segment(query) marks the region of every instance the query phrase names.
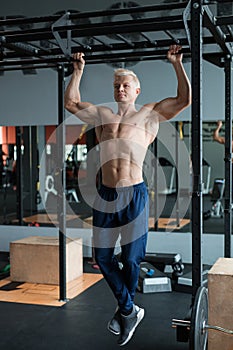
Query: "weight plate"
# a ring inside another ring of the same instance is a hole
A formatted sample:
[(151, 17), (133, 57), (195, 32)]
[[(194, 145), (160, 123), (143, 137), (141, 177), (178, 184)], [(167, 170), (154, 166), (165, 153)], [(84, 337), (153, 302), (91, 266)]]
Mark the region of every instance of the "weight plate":
[(208, 293), (205, 287), (202, 286), (198, 288), (192, 310), (190, 329), (189, 348), (191, 350), (204, 350), (206, 349), (208, 334), (207, 330), (205, 327), (208, 323)]

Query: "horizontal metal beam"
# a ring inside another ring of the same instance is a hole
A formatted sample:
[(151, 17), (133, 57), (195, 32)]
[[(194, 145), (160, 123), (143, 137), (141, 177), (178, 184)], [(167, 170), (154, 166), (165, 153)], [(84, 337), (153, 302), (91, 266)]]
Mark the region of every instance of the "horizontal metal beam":
[(223, 59), (225, 55), (222, 54), (224, 53), (212, 53), (210, 54), (203, 54), (203, 59), (221, 68), (225, 67), (224, 66), (224, 59)]
[(16, 43), (8, 43), (8, 44), (1, 41), (1, 46), (7, 48), (7, 49), (16, 51), (18, 54), (21, 53), (22, 53), (28, 56), (29, 55), (33, 56), (37, 56), (39, 50), (36, 48), (28, 44), (18, 42)]
[(212, 34), (215, 39), (216, 42), (220, 47), (226, 54), (232, 54), (232, 50), (231, 46), (227, 43), (226, 42), (226, 36), (223, 32), (220, 27), (216, 25), (215, 20), (215, 18), (208, 7), (206, 6), (204, 6), (204, 15), (203, 17), (204, 25)]
[(0, 72), (7, 71), (17, 71), (22, 70), (20, 71), (31, 69), (41, 69), (56, 68), (57, 66), (57, 64), (50, 64), (36, 65), (32, 64), (34, 65), (17, 66), (8, 67), (0, 66)]
[[(33, 64), (33, 65), (56, 63), (63, 62), (67, 62), (67, 61), (66, 57), (62, 56), (64, 57), (57, 57), (41, 58), (37, 58), (19, 59), (3, 61), (0, 61), (0, 66), (6, 66), (4, 67), (11, 66), (17, 66), (26, 65)], [(20, 67), (19, 69), (21, 69)]]
[[(82, 50), (86, 55), (90, 55), (95, 54), (99, 52), (102, 53), (111, 51), (114, 52), (118, 51), (120, 56), (125, 54), (123, 52), (132, 51), (132, 47), (129, 47), (125, 42), (121, 42), (117, 43), (113, 43), (110, 48), (109, 45), (99, 44), (94, 44), (89, 48), (78, 44), (72, 47), (72, 53)], [(143, 40), (139, 42), (134, 42), (133, 50), (144, 49), (144, 50), (151, 49), (157, 50), (162, 48), (167, 49), (171, 43), (171, 39), (163, 39), (155, 41), (151, 40)], [(47, 51), (42, 48), (38, 48), (38, 52), (37, 57), (44, 57), (45, 59), (50, 57), (53, 58), (57, 55), (63, 55), (60, 48), (52, 48)], [(13, 59), (19, 58), (19, 53), (12, 51), (7, 51), (3, 53), (3, 60)], [(203, 38), (203, 45), (209, 46), (217, 44), (215, 40), (212, 36), (208, 36)], [(179, 40), (179, 44), (183, 46), (183, 49), (189, 45), (187, 38), (181, 38), (177, 36), (177, 40)], [(20, 58), (24, 58), (28, 57), (28, 54), (21, 52), (20, 54)], [(214, 54), (210, 49), (209, 55)], [(225, 39), (227, 41), (231, 39), (230, 37)]]
[(228, 25), (232, 25), (233, 23), (233, 15), (228, 15), (230, 16), (221, 16), (221, 17), (219, 16), (215, 17), (215, 22), (217, 26)]
[(232, 3), (232, 0), (204, 0), (204, 5), (214, 4), (221, 3), (219, 4), (226, 3)]
[[(143, 54), (146, 54), (147, 50), (152, 49), (157, 53), (157, 50), (162, 48), (167, 49), (171, 43), (170, 39), (165, 40), (158, 40), (155, 42), (144, 40), (139, 42), (135, 42), (133, 49), (129, 47), (126, 43), (118, 43), (112, 44), (111, 50), (108, 46), (102, 45), (92, 45), (91, 50), (87, 48), (77, 45), (72, 48), (72, 53), (76, 52), (80, 50), (84, 51), (87, 56), (92, 55), (98, 53), (103, 53), (111, 51), (117, 53), (118, 51), (118, 57), (123, 57), (126, 52), (134, 51), (143, 50)], [(51, 59), (56, 60), (56, 56), (59, 55), (59, 56), (63, 55), (59, 48), (53, 48), (48, 51), (50, 52), (45, 52), (43, 48), (38, 50), (37, 58), (34, 59), (37, 61), (39, 57), (43, 57), (45, 61)], [(10, 59), (19, 59), (19, 53), (12, 51), (5, 51), (2, 55), (2, 60), (1, 65), (5, 62)], [(203, 45), (209, 45), (216, 44), (214, 38), (209, 36), (210, 37), (203, 38)], [(184, 50), (188, 45), (187, 38), (179, 38), (179, 42), (183, 47)], [(28, 58), (28, 53), (22, 51), (20, 54), (20, 58)], [(209, 52), (209, 55), (214, 55), (214, 52)]]
[[(116, 53), (108, 52), (100, 54), (90, 55), (85, 56), (86, 63), (89, 63), (96, 60), (100, 60), (102, 64), (114, 60), (118, 62), (123, 62), (127, 59), (133, 59), (141, 61), (142, 57), (148, 57), (152, 56), (154, 57), (157, 55), (166, 59), (167, 52), (167, 48), (165, 49), (154, 48), (151, 50), (146, 51), (144, 50), (133, 50), (129, 52), (122, 53), (122, 55), (117, 52)], [(33, 65), (55, 63), (68, 63), (67, 59), (64, 55), (62, 56), (53, 57), (45, 58), (28, 58), (28, 59), (0, 61), (0, 66), (13, 66), (20, 65), (18, 66), (33, 64)], [(190, 54), (189, 48), (184, 48), (183, 51), (184, 54)]]
[[(123, 58), (119, 62), (119, 56), (111, 54), (107, 55), (100, 55), (90, 56), (86, 58), (86, 64), (105, 64), (118, 63), (139, 62), (161, 60), (165, 60), (166, 56), (167, 50), (159, 50), (155, 52), (150, 52), (146, 55), (140, 57), (140, 51), (138, 56), (134, 54), (130, 55), (130, 54)], [(51, 63), (45, 63), (41, 60), (37, 65), (34, 60), (29, 60), (20, 62), (15, 62), (8, 66), (4, 66), (4, 62), (0, 62), (0, 71), (12, 71), (28, 69), (38, 69), (53, 68), (57, 68), (57, 65), (61, 64), (65, 64), (66, 68), (68, 64), (65, 57), (61, 57), (53, 60), (53, 62), (49, 61)], [(220, 67), (223, 67), (222, 59), (225, 57), (220, 55), (220, 54), (212, 56), (208, 54), (203, 54), (203, 59)], [(188, 52), (184, 58), (192, 58)], [(25, 63), (21, 66), (22, 62)]]
[[(91, 49), (86, 48), (81, 46), (82, 45), (77, 45), (72, 48), (72, 53), (82, 50), (87, 55), (91, 55), (95, 53), (102, 52), (108, 52), (110, 51), (115, 52), (119, 52), (118, 55), (124, 54), (125, 51), (137, 50), (139, 49), (143, 50), (152, 49), (156, 50), (159, 48), (168, 48), (172, 41), (169, 39), (165, 40), (158, 40), (155, 42), (142, 40), (144, 41), (135, 42), (132, 49), (128, 44), (124, 42), (111, 44), (111, 47), (103, 44), (102, 45), (96, 44), (91, 46)], [(49, 53), (45, 53), (43, 49), (38, 49), (38, 57), (42, 56), (47, 57), (54, 57), (57, 55), (61, 55), (61, 50), (58, 48), (52, 48)], [(9, 51), (4, 53), (4, 59), (18, 58), (18, 52)], [(187, 38), (183, 38), (179, 40), (180, 44), (184, 46), (188, 45)], [(21, 58), (29, 56), (25, 54), (20, 54)]]
[(232, 3), (232, 0), (216, 0), (214, 1), (211, 2), (220, 3)]
[[(171, 3), (154, 5), (140, 6), (135, 6), (126, 8), (114, 9), (102, 10), (89, 12), (71, 13), (69, 17), (71, 20), (78, 19), (88, 18), (89, 19), (99, 17), (110, 16), (114, 17), (114, 16), (123, 14), (127, 14), (131, 15), (137, 13), (141, 13), (152, 12), (176, 9), (182, 9), (186, 7), (189, 1), (184, 1), (186, 2), (178, 3), (177, 2)], [(41, 23), (54, 22), (59, 19), (62, 15), (50, 15), (52, 16), (37, 17), (33, 17), (13, 19), (4, 19), (0, 20), (0, 26), (16, 26), (22, 24), (37, 23)]]
[[(176, 16), (153, 18), (146, 18), (134, 20), (130, 20), (109, 22), (105, 22), (89, 24), (72, 24), (56, 27), (53, 28), (53, 31), (63, 32), (63, 35), (65, 35), (67, 30), (72, 30), (72, 37), (81, 37), (101, 35), (107, 35), (121, 33), (119, 34), (130, 32), (134, 33), (142, 30), (145, 31), (159, 31), (165, 29), (180, 29), (184, 28), (183, 19), (181, 15)], [(50, 28), (31, 28), (33, 29), (21, 30), (13, 30), (5, 31), (7, 30), (0, 31), (0, 36), (5, 37), (7, 42), (43, 40), (54, 39), (53, 33)]]
[[(19, 65), (15, 66), (11, 66), (5, 67), (0, 65), (0, 72), (7, 71), (15, 71), (27, 69), (38, 69), (57, 68), (58, 63), (64, 63), (62, 59), (59, 60), (61, 61), (56, 63), (38, 64), (34, 64), (34, 60), (30, 65), (25, 65), (21, 66)], [(104, 61), (102, 60), (104, 59), (99, 56), (94, 56), (91, 60), (87, 60), (87, 63), (92, 65), (95, 64), (104, 64), (119, 63), (119, 58), (110, 59), (106, 59), (106, 56)], [(166, 53), (165, 51), (163, 52), (157, 53), (153, 56), (154, 55), (148, 56), (142, 56), (140, 57), (140, 62), (149, 61), (164, 60), (165, 58)], [(221, 61), (221, 57), (216, 58), (216, 62), (215, 60), (209, 58), (211, 57), (207, 54), (203, 54), (203, 59), (220, 67), (224, 66), (219, 64), (217, 63)], [(129, 57), (120, 62), (123, 62), (121, 63), (134, 62), (138, 62), (139, 58), (137, 57)]]
[[(57, 64), (53, 63), (55, 64), (50, 63), (52, 64), (31, 65), (19, 66), (0, 67), (0, 71), (13, 71), (27, 69), (35, 69), (56, 68)], [(92, 60), (87, 62), (87, 63), (92, 65), (97, 64), (104, 64), (119, 63), (119, 58), (109, 59), (104, 60), (98, 57), (93, 57), (93, 59)], [(145, 56), (144, 56), (140, 58), (140, 62), (149, 61), (164, 60), (165, 56), (164, 53), (163, 55)], [(122, 62), (121, 60), (120, 63), (135, 62), (139, 62), (139, 58), (137, 57), (127, 57), (129, 58), (125, 58)], [(64, 63), (61, 59), (61, 64)]]

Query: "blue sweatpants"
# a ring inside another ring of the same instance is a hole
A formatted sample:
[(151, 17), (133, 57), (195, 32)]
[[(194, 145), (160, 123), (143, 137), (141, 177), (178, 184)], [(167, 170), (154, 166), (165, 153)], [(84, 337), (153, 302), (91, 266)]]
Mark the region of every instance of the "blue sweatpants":
[[(144, 182), (135, 185), (126, 187), (114, 188), (110, 188), (102, 185), (98, 195), (94, 203), (93, 216), (93, 238), (96, 262), (99, 266), (101, 271), (117, 300), (121, 312), (128, 312), (132, 308), (140, 270), (140, 263), (144, 258), (146, 250), (147, 237), (148, 233), (148, 193)], [(116, 242), (119, 242), (121, 249), (121, 261), (124, 268), (119, 268), (118, 260), (114, 254)]]

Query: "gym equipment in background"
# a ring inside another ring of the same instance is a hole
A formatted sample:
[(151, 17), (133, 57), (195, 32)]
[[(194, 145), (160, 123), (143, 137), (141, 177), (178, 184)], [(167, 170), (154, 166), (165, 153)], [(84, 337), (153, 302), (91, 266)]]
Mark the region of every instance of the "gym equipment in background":
[(178, 253), (146, 253), (144, 260), (145, 261), (151, 264), (156, 268), (162, 271), (163, 272), (171, 272), (173, 277), (178, 277), (183, 275), (184, 267), (183, 263), (182, 262), (182, 258), (180, 254)]
[(57, 196), (58, 193), (56, 189), (55, 190), (54, 177), (52, 175), (48, 175), (46, 176), (45, 185), (45, 202), (46, 204), (49, 193), (51, 193), (56, 196)]
[(166, 184), (167, 184), (166, 188), (165, 188), (158, 193), (162, 194), (171, 194), (176, 192), (175, 183), (175, 175), (176, 169), (174, 165), (167, 159), (164, 157), (159, 157), (159, 162), (160, 166), (164, 168), (164, 172), (166, 179)]
[(203, 183), (204, 183), (203, 194), (208, 194), (210, 190), (210, 181), (211, 171), (211, 167), (209, 163), (203, 158), (202, 164), (203, 168), (203, 178), (204, 176)]
[(141, 262), (140, 266), (140, 270), (137, 289), (141, 292), (144, 293), (168, 292), (172, 291), (171, 283), (171, 279), (164, 273), (154, 267), (154, 266), (147, 262)]
[[(58, 192), (55, 188), (55, 181), (53, 176), (52, 175), (48, 175), (46, 176), (45, 185), (45, 203), (47, 202), (48, 196), (51, 193), (56, 196), (57, 196)], [(69, 188), (71, 189), (65, 189), (65, 193), (67, 198), (69, 201), (71, 203), (73, 198), (75, 202), (78, 203), (80, 202), (78, 198), (76, 190), (73, 188)]]
[(221, 179), (220, 177), (220, 179), (216, 179), (214, 180), (214, 184), (211, 196), (211, 200), (213, 203), (211, 209), (210, 216), (216, 218), (222, 218), (224, 213), (224, 208), (222, 202), (223, 197), (224, 193), (225, 185), (225, 179)]

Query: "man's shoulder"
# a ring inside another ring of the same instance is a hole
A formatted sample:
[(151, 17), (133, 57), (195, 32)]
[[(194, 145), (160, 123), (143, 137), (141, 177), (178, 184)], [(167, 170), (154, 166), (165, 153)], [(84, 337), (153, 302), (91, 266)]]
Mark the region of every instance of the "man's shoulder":
[(147, 110), (152, 110), (160, 103), (158, 102), (150, 102), (152, 103), (147, 103), (142, 106), (142, 108), (149, 109)]

